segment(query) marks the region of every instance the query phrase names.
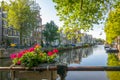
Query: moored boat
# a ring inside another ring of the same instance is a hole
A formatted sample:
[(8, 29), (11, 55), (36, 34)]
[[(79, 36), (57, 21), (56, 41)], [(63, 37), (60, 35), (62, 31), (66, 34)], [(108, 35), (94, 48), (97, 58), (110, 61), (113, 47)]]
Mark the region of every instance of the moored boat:
[(118, 53), (120, 51), (116, 48), (110, 48), (112, 47), (108, 48), (105, 49), (107, 53)]

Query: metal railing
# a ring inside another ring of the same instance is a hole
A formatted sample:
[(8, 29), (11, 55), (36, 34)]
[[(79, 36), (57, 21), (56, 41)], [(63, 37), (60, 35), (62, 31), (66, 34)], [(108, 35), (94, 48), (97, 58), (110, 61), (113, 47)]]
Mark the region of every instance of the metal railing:
[(74, 66), (70, 67), (69, 67), (65, 65), (59, 65), (55, 66), (51, 66), (37, 67), (27, 68), (29, 67), (17, 67), (13, 66), (7, 67), (0, 67), (0, 71), (11, 71), (12, 76), (11, 74), (11, 80), (15, 80), (14, 77), (15, 73), (13, 72), (18, 71), (47, 71), (45, 70), (50, 71), (57, 71), (57, 75), (58, 73), (59, 75), (61, 79), (61, 80), (65, 80), (65, 78), (67, 71), (120, 71), (120, 66), (82, 66), (72, 67)]
[[(66, 71), (120, 71), (120, 66), (108, 66), (110, 67), (104, 66), (79, 66), (75, 67), (66, 67)], [(54, 71), (58, 69), (58, 67), (56, 66), (48, 66), (46, 67), (34, 67), (30, 68), (26, 67), (0, 67), (0, 71), (6, 71), (11, 70), (22, 71), (20, 70), (24, 71), (22, 70), (32, 71), (36, 71), (47, 70)]]

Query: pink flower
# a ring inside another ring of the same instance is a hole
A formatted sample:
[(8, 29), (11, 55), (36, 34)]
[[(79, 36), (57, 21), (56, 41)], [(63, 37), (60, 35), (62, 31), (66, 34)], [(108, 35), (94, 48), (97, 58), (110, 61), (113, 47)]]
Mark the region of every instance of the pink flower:
[(24, 55), (23, 54), (22, 52), (20, 53), (18, 53), (17, 57), (20, 58)]
[(57, 49), (53, 49), (54, 54), (55, 53), (58, 53), (58, 50)]
[(10, 53), (10, 58), (13, 59), (17, 57), (17, 54), (15, 53), (11, 54)]
[(52, 56), (53, 54), (53, 52), (49, 51), (48, 54), (48, 56)]
[(28, 49), (29, 52), (35, 51), (34, 50), (33, 46), (32, 48)]
[(21, 63), (21, 61), (18, 61), (17, 64), (20, 65)]

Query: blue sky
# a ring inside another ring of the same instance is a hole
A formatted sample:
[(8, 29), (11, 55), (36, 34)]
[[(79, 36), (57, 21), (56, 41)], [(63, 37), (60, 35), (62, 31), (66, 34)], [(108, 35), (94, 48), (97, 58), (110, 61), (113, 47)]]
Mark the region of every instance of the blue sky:
[(38, 2), (41, 8), (41, 12), (40, 12), (42, 19), (42, 23), (45, 24), (46, 22), (50, 22), (52, 20), (59, 26), (61, 26), (62, 23), (60, 23), (59, 18), (56, 14), (57, 13), (54, 7), (56, 5), (51, 1), (53, 0), (36, 0), (37, 4)]

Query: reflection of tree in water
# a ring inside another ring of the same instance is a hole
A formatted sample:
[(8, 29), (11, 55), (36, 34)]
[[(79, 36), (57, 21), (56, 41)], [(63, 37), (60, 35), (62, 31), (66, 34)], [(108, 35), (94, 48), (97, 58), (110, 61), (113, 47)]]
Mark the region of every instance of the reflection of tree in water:
[[(108, 53), (108, 60), (107, 65), (110, 66), (120, 66), (120, 60), (119, 62), (118, 58), (116, 54), (112, 54)], [(120, 72), (116, 71), (107, 71), (107, 75), (109, 79), (110, 80), (120, 80), (119, 77), (120, 79)]]
[(92, 54), (93, 54), (93, 48), (91, 47), (87, 48), (86, 48), (82, 50), (82, 57), (85, 58), (86, 58)]
[(63, 55), (59, 55), (59, 61), (62, 62), (69, 64), (74, 63), (80, 64), (82, 57), (87, 57), (93, 53), (92, 47), (90, 48), (86, 48), (74, 49), (66, 51), (63, 53), (61, 54)]
[[(0, 80), (10, 80), (10, 75), (9, 71), (0, 71)], [(8, 59), (0, 59), (0, 66), (10, 66), (10, 60)]]
[[(1, 51), (0, 52), (0, 57), (9, 57), (9, 53), (11, 53), (19, 51), (18, 49), (9, 49)], [(11, 80), (10, 77), (10, 71), (0, 71), (0, 80)], [(4, 58), (0, 59), (0, 67), (6, 66), (10, 66), (12, 63), (12, 61), (8, 58)]]
[(10, 72), (8, 71), (0, 71), (0, 80), (11, 80), (10, 77)]
[[(10, 72), (8, 71), (0, 71), (0, 80), (10, 80)], [(0, 67), (3, 66), (10, 66), (11, 62), (11, 60), (7, 59), (0, 59)]]

